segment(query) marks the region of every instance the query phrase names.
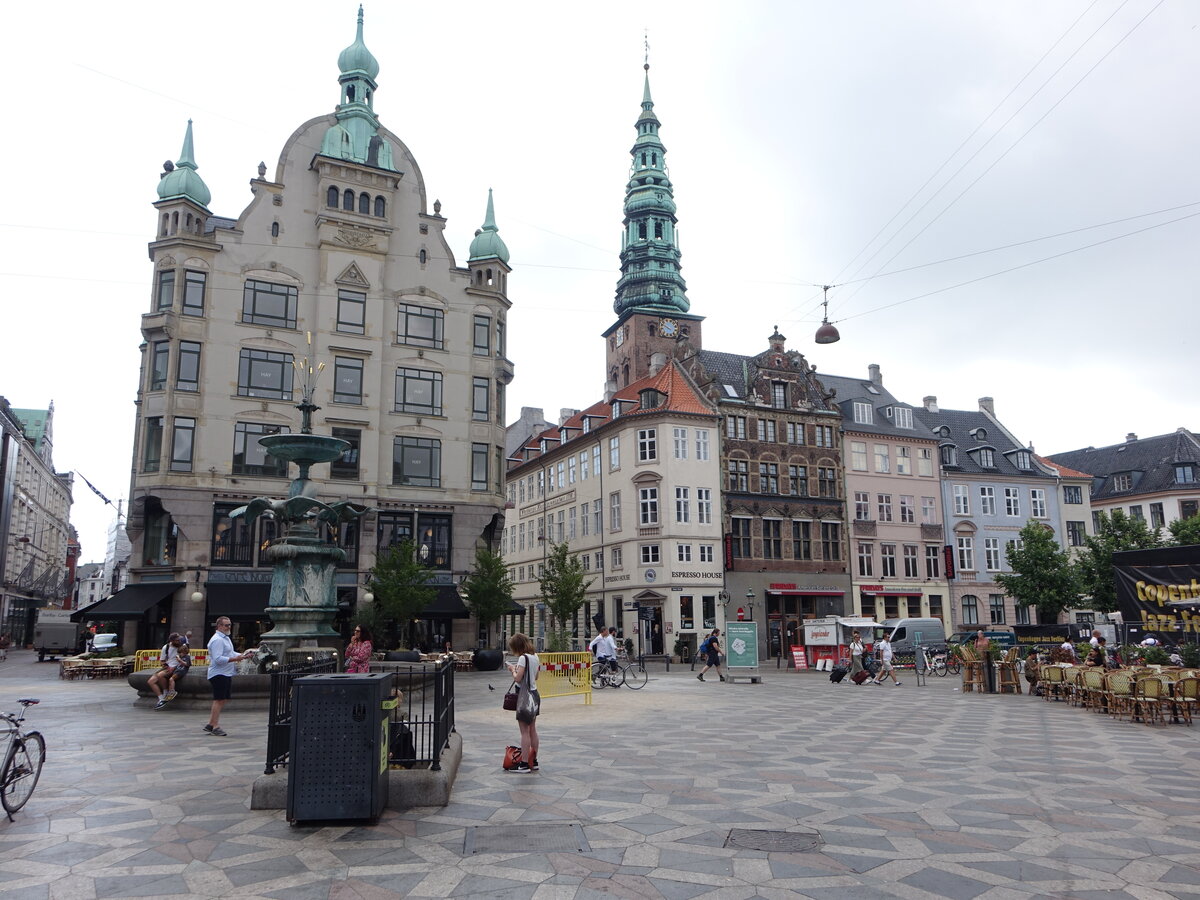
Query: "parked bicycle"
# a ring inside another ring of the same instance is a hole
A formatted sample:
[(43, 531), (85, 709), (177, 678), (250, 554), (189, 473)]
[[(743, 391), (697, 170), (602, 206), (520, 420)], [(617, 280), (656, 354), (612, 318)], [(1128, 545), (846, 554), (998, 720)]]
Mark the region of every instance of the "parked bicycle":
[(939, 677), (944, 677), (948, 674), (949, 666), (946, 652), (942, 651), (931, 653), (924, 647), (919, 647), (918, 652), (918, 657), (916, 661), (916, 666), (919, 673), (927, 676), (933, 674)]
[(28, 707), (39, 703), (38, 699), (20, 699), (19, 703), (22, 707), (20, 713), (0, 713), (0, 717), (8, 726), (8, 741), (0, 774), (0, 801), (11, 822), (13, 814), (20, 810), (31, 796), (40, 776), (45, 758), (45, 743), (41, 733), (34, 731), (21, 733), (21, 727)]
[(619, 687), (624, 684), (634, 690), (638, 690), (645, 686), (648, 681), (648, 676), (643, 666), (639, 663), (632, 663), (618, 664), (616, 668), (612, 668), (608, 660), (596, 660), (591, 666), (592, 686), (594, 691), (607, 687)]

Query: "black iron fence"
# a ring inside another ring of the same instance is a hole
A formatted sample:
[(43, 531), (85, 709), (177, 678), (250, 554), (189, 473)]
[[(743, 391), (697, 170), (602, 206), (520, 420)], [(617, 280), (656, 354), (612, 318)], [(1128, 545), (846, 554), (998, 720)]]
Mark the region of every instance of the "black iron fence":
[[(398, 702), (390, 713), (391, 746), (389, 756), (393, 763), (409, 768), (426, 766), (435, 771), (440, 769), (440, 758), (455, 727), (454, 657), (449, 657), (441, 662), (428, 664), (375, 664), (373, 671), (391, 671)], [(331, 657), (273, 668), (271, 677), (266, 774), (273, 774), (275, 769), (288, 765), (292, 717), (292, 682), (305, 675), (330, 674), (337, 672), (336, 658)]]
[(394, 673), (394, 688), (399, 694), (399, 701), (391, 714), (390, 730), (392, 743), (391, 761), (407, 768), (428, 766), (432, 770), (440, 770), (440, 758), (455, 727), (454, 657), (448, 657), (440, 662), (427, 664), (399, 664), (387, 668)]
[(337, 658), (329, 654), (300, 662), (275, 666), (270, 670), (271, 680), (268, 719), (267, 752), (265, 774), (273, 774), (276, 767), (285, 766), (288, 760), (292, 717), (292, 682), (297, 678), (309, 675), (337, 673)]

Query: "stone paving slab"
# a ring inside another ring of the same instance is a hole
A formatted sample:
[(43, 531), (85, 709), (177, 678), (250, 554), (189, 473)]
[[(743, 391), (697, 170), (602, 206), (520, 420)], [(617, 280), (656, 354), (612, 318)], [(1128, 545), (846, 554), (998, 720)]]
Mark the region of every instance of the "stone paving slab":
[[(43, 700), (28, 719), (48, 740), (47, 764), (36, 793), (12, 823), (0, 820), (0, 893), (17, 897), (75, 900), (128, 897), (360, 900), (404, 896), (583, 900), (587, 898), (972, 898), (1200, 898), (1200, 789), (1194, 775), (1200, 756), (1200, 729), (1121, 723), (1065, 704), (1021, 696), (962, 695), (952, 677), (918, 686), (910, 675), (901, 688), (830, 684), (826, 675), (765, 669), (762, 685), (698, 683), (688, 670), (654, 671), (644, 691), (598, 691), (590, 708), (573, 697), (546, 701), (540, 723), (542, 772), (531, 775), (506, 774), (499, 766), (503, 746), (517, 739), (512, 715), (500, 710), (497, 673), (457, 673), (457, 721), (465, 745), (462, 764), (449, 806), (387, 811), (378, 824), (292, 827), (282, 811), (250, 811), (249, 786), (264, 766), (265, 714), (229, 704), (222, 720), (229, 738), (204, 735), (205, 714), (182, 709), (151, 711), (122, 682), (59, 682), (56, 666), (15, 651), (0, 668), (0, 709), (30, 694)], [(464, 857), (464, 836), (473, 825), (580, 823), (589, 852), (535, 852), (519, 847)], [(820, 834), (825, 843), (809, 852), (789, 853), (725, 847), (731, 828)]]

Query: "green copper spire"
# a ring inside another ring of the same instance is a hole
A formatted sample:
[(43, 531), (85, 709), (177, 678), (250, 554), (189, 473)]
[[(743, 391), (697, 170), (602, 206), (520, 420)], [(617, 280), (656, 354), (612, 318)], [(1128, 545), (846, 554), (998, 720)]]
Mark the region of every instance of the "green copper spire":
[(189, 118), (181, 153), (173, 170), (168, 172), (160, 179), (157, 190), (160, 200), (179, 198), (186, 198), (206, 208), (211, 199), (211, 194), (203, 180), (196, 171), (198, 167), (194, 159), (192, 120)]
[(321, 155), (361, 163), (379, 168), (395, 171), (391, 144), (379, 134), (380, 124), (373, 111), (373, 103), (379, 64), (363, 42), (363, 8), (359, 6), (355, 41), (341, 52), (338, 59), (340, 73), (341, 101), (335, 112), (337, 124), (327, 129), (322, 142)]
[(476, 234), (470, 246), (468, 261), (477, 261), (495, 257), (507, 265), (509, 258), (508, 248), (498, 234), (498, 229), (495, 223), (492, 189), (489, 188), (485, 220), (480, 230)]
[(650, 88), (647, 62), (641, 113), (636, 123), (637, 135), (631, 151), (632, 160), (630, 180), (627, 185), (624, 208), (625, 215), (621, 257), (621, 276), (617, 284), (614, 311), (620, 315), (632, 310), (645, 310), (657, 313), (685, 313), (690, 307), (680, 269), (681, 254), (677, 246), (676, 209), (665, 160), (666, 150), (659, 137), (660, 122), (655, 114)]

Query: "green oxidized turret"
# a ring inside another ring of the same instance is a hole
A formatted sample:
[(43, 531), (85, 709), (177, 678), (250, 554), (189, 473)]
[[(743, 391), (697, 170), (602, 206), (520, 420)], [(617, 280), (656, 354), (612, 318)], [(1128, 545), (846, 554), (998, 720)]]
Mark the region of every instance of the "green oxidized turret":
[(686, 285), (682, 276), (676, 230), (676, 208), (665, 160), (666, 150), (659, 136), (660, 123), (655, 113), (649, 85), (647, 62), (641, 113), (636, 123), (637, 135), (631, 151), (632, 161), (631, 176), (626, 188), (624, 230), (621, 255), (621, 277), (618, 282), (614, 310), (618, 315), (637, 309), (661, 313), (685, 313), (691, 305), (686, 297)]
[(338, 59), (341, 100), (335, 112), (337, 123), (328, 129), (322, 141), (321, 155), (361, 163), (379, 168), (395, 171), (391, 144), (379, 134), (380, 124), (373, 111), (373, 101), (379, 64), (363, 42), (363, 11), (359, 6), (355, 41), (341, 52)]
[(492, 191), (489, 187), (485, 221), (470, 245), (468, 261), (474, 261), (495, 258), (506, 264), (509, 262), (509, 252), (506, 245), (499, 235), (495, 222)]
[(160, 200), (186, 198), (207, 209), (211, 194), (204, 181), (197, 173), (197, 166), (194, 159), (192, 122), (189, 118), (180, 158), (176, 161), (174, 169), (166, 173), (159, 181), (157, 191)]

